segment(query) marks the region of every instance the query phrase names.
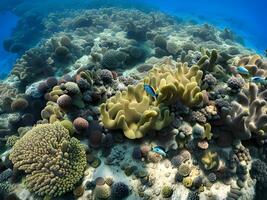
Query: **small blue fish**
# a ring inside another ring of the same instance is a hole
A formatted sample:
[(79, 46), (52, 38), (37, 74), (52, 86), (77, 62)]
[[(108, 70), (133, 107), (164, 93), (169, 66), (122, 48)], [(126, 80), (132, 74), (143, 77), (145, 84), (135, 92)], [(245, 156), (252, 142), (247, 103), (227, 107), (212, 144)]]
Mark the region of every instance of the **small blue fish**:
[(150, 85), (146, 84), (144, 84), (144, 89), (147, 93), (153, 97), (157, 98), (158, 96), (158, 95), (155, 91)]
[(251, 81), (255, 83), (262, 83), (260, 84), (266, 83), (266, 78), (258, 76), (255, 76), (251, 78)]
[(165, 157), (167, 157), (167, 154), (164, 148), (160, 146), (154, 146), (156, 147), (152, 147), (152, 151), (156, 153)]
[(248, 75), (249, 75), (249, 71), (244, 67), (242, 66), (238, 66), (237, 68), (237, 72), (241, 74)]

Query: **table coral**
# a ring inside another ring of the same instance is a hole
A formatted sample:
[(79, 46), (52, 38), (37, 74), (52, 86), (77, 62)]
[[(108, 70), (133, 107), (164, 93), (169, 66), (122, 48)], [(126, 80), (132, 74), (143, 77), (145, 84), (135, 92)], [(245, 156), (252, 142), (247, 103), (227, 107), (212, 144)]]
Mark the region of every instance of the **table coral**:
[(86, 157), (84, 148), (76, 138), (71, 138), (69, 135), (68, 130), (58, 123), (50, 124), (38, 125), (24, 135), (21, 139), (16, 142), (10, 155), (10, 158), (13, 163), (15, 168), (22, 170), (27, 174), (25, 183), (28, 189), (39, 196), (47, 196), (56, 197), (74, 189), (74, 185), (79, 181), (83, 174), (86, 164)]

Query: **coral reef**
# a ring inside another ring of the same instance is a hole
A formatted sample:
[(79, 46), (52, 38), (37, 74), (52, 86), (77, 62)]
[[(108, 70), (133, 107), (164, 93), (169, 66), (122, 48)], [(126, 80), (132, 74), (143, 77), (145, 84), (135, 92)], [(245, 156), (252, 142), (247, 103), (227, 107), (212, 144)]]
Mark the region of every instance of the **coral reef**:
[[(266, 199), (265, 188), (266, 176), (266, 122), (266, 78), (267, 63), (265, 59), (251, 50), (244, 47), (239, 37), (229, 29), (220, 30), (213, 26), (206, 24), (202, 25), (187, 21), (155, 11), (145, 12), (135, 9), (104, 8), (90, 9), (84, 7), (80, 10), (74, 9), (48, 13), (44, 15), (23, 15), (11, 39), (4, 42), (5, 49), (11, 52), (17, 52), (19, 56), (10, 74), (0, 85), (0, 199), (74, 199), (189, 199)], [(248, 74), (241, 74), (239, 66), (248, 70)], [(99, 7), (104, 1), (94, 1)]]

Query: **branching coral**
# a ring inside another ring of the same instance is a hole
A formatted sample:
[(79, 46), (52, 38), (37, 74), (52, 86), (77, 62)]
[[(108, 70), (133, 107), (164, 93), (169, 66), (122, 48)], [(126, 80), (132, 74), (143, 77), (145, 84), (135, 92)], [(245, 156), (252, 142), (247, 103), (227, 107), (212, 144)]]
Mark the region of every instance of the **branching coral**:
[(233, 134), (236, 139), (244, 140), (249, 139), (252, 137), (255, 137), (259, 139), (264, 136), (267, 129), (267, 122), (266, 105), (267, 91), (259, 92), (256, 84), (251, 83), (248, 88), (243, 89), (239, 95), (237, 101), (232, 102), (232, 108), (229, 114), (226, 118), (226, 122)]
[(172, 61), (168, 58), (165, 63), (159, 65), (153, 68), (145, 79), (144, 82), (149, 84), (155, 89), (158, 94), (157, 102), (158, 104), (163, 103), (166, 105), (169, 105), (179, 100), (188, 107), (192, 107), (202, 102), (203, 96), (199, 86), (200, 86), (202, 76), (202, 72), (196, 64), (190, 67), (185, 63), (184, 64), (180, 63), (176, 64), (176, 66), (172, 66)]
[(41, 115), (42, 119), (46, 120), (50, 123), (54, 123), (54, 122), (63, 120), (63, 118), (65, 114), (60, 108), (57, 103), (50, 101), (48, 101), (45, 108), (41, 111)]
[(211, 52), (203, 48), (201, 50), (203, 56), (201, 58), (198, 62), (198, 65), (202, 68), (207, 71), (213, 71), (218, 57), (218, 54), (216, 50), (212, 50)]
[(25, 184), (29, 190), (40, 196), (45, 196), (45, 195), (53, 197), (59, 196), (73, 189), (75, 184), (79, 181), (83, 174), (86, 164), (86, 157), (84, 148), (76, 138), (70, 138), (68, 131), (64, 127), (57, 123), (54, 124), (50, 124), (38, 125), (24, 135), (21, 139), (16, 142), (10, 155), (10, 158), (14, 165), (14, 167), (20, 170), (24, 170), (27, 174)]
[(114, 96), (107, 100), (108, 101), (100, 106), (101, 119), (105, 127), (109, 129), (123, 129), (125, 136), (131, 139), (140, 138), (144, 136), (149, 130), (160, 130), (171, 122), (173, 115), (169, 111), (169, 110), (162, 106), (154, 106), (150, 97), (146, 93), (143, 88), (143, 84), (139, 83), (138, 85), (134, 86), (128, 86), (127, 91), (119, 92)]

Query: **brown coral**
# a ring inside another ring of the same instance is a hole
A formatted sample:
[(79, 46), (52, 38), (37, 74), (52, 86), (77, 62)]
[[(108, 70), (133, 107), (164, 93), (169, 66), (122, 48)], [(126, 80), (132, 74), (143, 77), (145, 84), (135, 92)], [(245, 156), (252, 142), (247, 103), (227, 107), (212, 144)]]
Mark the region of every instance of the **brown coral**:
[(84, 148), (76, 138), (70, 138), (67, 128), (66, 129), (58, 123), (50, 124), (38, 125), (24, 135), (21, 139), (16, 142), (10, 155), (10, 158), (13, 163), (15, 168), (22, 170), (27, 174), (25, 184), (29, 190), (40, 196), (48, 195), (54, 197), (58, 196), (73, 189), (75, 185), (83, 175), (86, 164), (86, 157)]

